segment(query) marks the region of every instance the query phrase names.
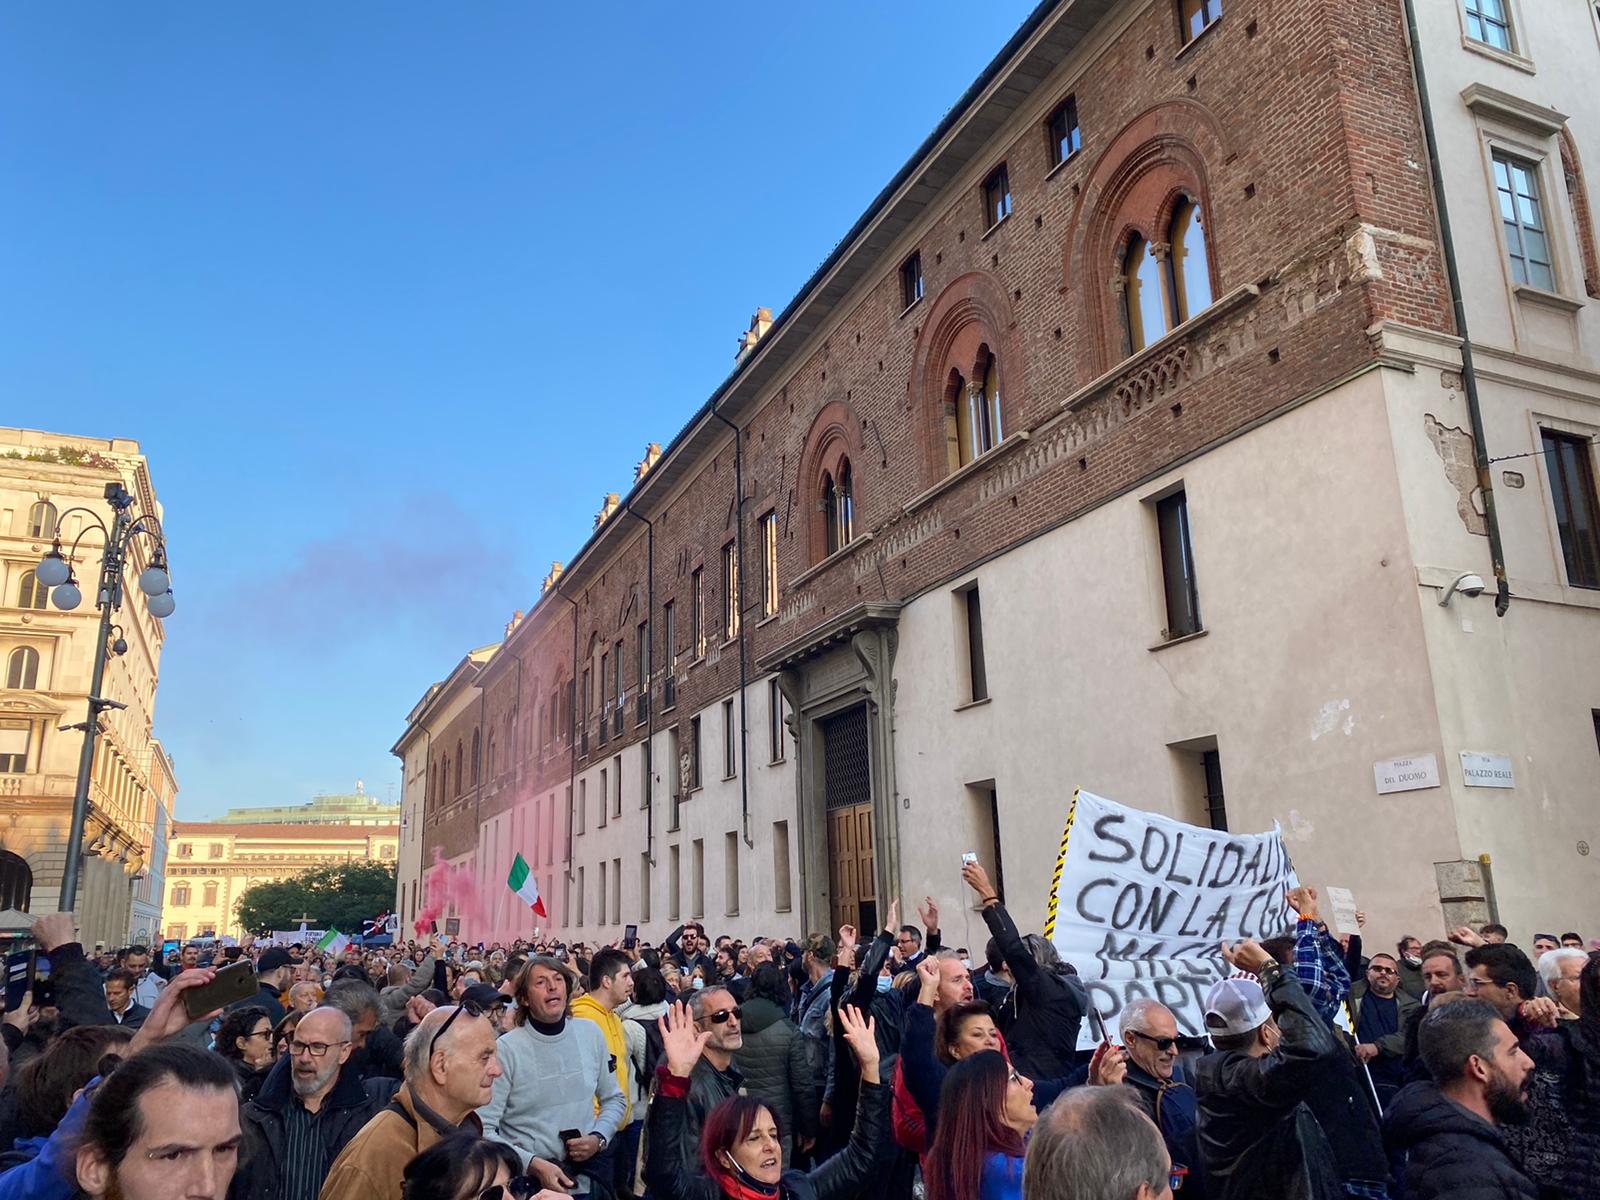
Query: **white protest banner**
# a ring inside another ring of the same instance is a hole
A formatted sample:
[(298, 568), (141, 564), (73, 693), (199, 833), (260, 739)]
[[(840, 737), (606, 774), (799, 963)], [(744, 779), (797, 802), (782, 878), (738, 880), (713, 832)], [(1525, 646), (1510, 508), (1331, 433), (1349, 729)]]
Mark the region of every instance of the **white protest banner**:
[[(1173, 1011), (1181, 1034), (1203, 1035), (1204, 1000), (1214, 983), (1231, 973), (1220, 954), (1220, 942), (1271, 937), (1294, 927), (1285, 894), (1298, 884), (1280, 833), (1236, 834), (1189, 825), (1161, 815), (1130, 808), (1079, 789), (1069, 812), (1047, 910), (1045, 934), (1078, 972), (1092, 1002), (1114, 1037), (1120, 1010), (1133, 998), (1153, 998)], [(1080, 1048), (1091, 1048), (1099, 1037), (1095, 1021), (1087, 1018), (1080, 1028)]]

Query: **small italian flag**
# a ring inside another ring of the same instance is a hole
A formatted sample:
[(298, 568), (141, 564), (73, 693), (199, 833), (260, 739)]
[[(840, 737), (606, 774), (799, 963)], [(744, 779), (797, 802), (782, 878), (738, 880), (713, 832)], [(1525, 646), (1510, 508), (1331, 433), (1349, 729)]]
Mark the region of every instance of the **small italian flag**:
[(509, 888), (529, 906), (539, 917), (548, 919), (548, 914), (539, 893), (535, 879), (527, 863), (519, 852), (515, 857), (507, 882)]
[(330, 928), (317, 943), (318, 950), (336, 955), (341, 954), (350, 942), (350, 938), (343, 934), (335, 928)]

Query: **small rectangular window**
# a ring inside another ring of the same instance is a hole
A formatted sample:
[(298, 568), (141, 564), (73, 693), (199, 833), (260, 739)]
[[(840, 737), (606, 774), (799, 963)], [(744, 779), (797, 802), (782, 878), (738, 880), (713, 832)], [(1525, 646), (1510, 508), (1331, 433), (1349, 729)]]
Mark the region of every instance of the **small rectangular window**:
[(649, 713), (651, 678), (650, 661), (650, 631), (648, 622), (640, 622), (636, 632), (637, 646), (636, 678), (637, 682), (636, 723), (641, 725), (647, 722)]
[(1493, 156), (1496, 188), (1511, 273), (1515, 282), (1551, 291), (1556, 290), (1535, 164), (1496, 152)]
[(905, 260), (900, 269), (902, 309), (908, 308), (922, 297), (924, 285), (920, 251), (915, 251)]
[(586, 822), (587, 779), (579, 779), (578, 784), (578, 792), (575, 815), (576, 819), (576, 834), (580, 835), (585, 832)]
[(735, 831), (729, 831), (725, 836), (725, 916), (739, 916), (740, 906), (739, 883), (739, 834)]
[(778, 520), (775, 510), (770, 510), (758, 520), (758, 530), (760, 538), (762, 570), (762, 616), (767, 617), (777, 614), (780, 599), (778, 567)]
[(651, 739), (647, 738), (639, 742), (640, 762), (640, 809), (648, 809), (651, 803), (653, 783), (653, 745)]
[(734, 704), (732, 699), (722, 701), (722, 730), (724, 754), (724, 778), (733, 778), (737, 773), (737, 751), (735, 739)]
[(613, 781), (614, 785), (613, 802), (613, 816), (620, 818), (622, 811), (623, 778), (622, 771), (622, 757), (619, 753), (613, 760)]
[(622, 912), (621, 889), (621, 858), (613, 858), (612, 863), (612, 900), (611, 911), (613, 924), (621, 923)]
[(1012, 210), (1012, 203), (1007, 164), (1001, 164), (984, 180), (983, 189), (984, 211), (986, 226), (993, 227), (1009, 216)]
[(782, 762), (785, 758), (786, 746), (784, 715), (784, 699), (777, 678), (768, 680), (769, 757), (769, 762), (774, 763)]
[(1048, 139), (1052, 166), (1060, 165), (1081, 149), (1081, 138), (1075, 96), (1070, 96), (1053, 111), (1047, 123)]
[(791, 912), (792, 900), (788, 821), (776, 821), (773, 825), (774, 904), (776, 912)]
[(691, 918), (698, 920), (704, 919), (704, 844), (702, 839), (694, 839), (691, 846)]
[(1542, 443), (1567, 579), (1570, 586), (1593, 589), (1600, 588), (1600, 504), (1592, 465), (1593, 443), (1587, 438), (1546, 430), (1542, 434)]
[(218, 885), (214, 883), (205, 883), (203, 891), (203, 904), (206, 906), (216, 906), (218, 895)]
[(1469, 38), (1509, 53), (1514, 50), (1514, 40), (1506, 0), (1464, 0), (1466, 24)]
[(579, 866), (577, 870), (576, 887), (576, 903), (577, 925), (581, 926), (585, 925), (585, 867)]
[(639, 924), (648, 924), (652, 919), (652, 903), (651, 886), (652, 888), (650, 853), (647, 851), (640, 854), (640, 879)]
[(723, 641), (730, 641), (738, 636), (740, 617), (739, 563), (736, 542), (730, 542), (722, 548), (723, 613), (722, 618)]
[(1180, 0), (1182, 23), (1182, 39), (1185, 44), (1192, 41), (1222, 15), (1222, 0)]
[(1219, 752), (1213, 749), (1202, 752), (1201, 763), (1205, 792), (1206, 815), (1211, 828), (1220, 831), (1228, 831), (1227, 817)]
[(609, 891), (608, 884), (608, 862), (603, 860), (598, 864), (597, 895), (596, 911), (598, 924), (602, 926), (607, 923), (607, 904)]
[(603, 827), (607, 825), (609, 817), (609, 776), (607, 768), (601, 768), (599, 775), (599, 803), (597, 807), (597, 827)]
[(698, 789), (701, 785), (701, 719), (698, 715), (690, 720), (690, 737), (689, 786), (690, 790)]
[(0, 722), (0, 773), (24, 774), (27, 770), (32, 725), (29, 721), (14, 720)]
[(1165, 636), (1169, 640), (1197, 633), (1201, 628), (1189, 519), (1185, 492), (1179, 491), (1158, 501), (1156, 507), (1167, 621)]
[(980, 701), (988, 698), (986, 663), (984, 648), (981, 601), (978, 585), (974, 583), (961, 593), (961, 606), (964, 622), (966, 664), (968, 669), (968, 701)]
[(674, 922), (680, 921), (681, 899), (681, 853), (679, 845), (674, 844), (669, 847), (668, 862), (668, 919)]
[(663, 686), (663, 696), (662, 705), (664, 710), (671, 710), (676, 704), (676, 678), (677, 652), (675, 644), (675, 607), (672, 601), (665, 602), (662, 609), (664, 648), (667, 660)]
[(691, 623), (692, 657), (696, 659), (704, 657), (706, 645), (703, 576), (703, 568), (696, 567), (691, 576)]

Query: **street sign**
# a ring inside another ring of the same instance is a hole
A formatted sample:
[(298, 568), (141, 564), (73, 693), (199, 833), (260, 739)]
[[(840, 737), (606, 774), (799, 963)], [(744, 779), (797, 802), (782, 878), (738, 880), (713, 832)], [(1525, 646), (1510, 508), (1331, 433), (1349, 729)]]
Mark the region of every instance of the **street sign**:
[(1513, 789), (1515, 785), (1512, 761), (1510, 756), (1462, 751), (1460, 758), (1466, 786), (1501, 789)]
[(1428, 752), (1374, 763), (1375, 784), (1378, 795), (1440, 787), (1440, 778), (1436, 756)]

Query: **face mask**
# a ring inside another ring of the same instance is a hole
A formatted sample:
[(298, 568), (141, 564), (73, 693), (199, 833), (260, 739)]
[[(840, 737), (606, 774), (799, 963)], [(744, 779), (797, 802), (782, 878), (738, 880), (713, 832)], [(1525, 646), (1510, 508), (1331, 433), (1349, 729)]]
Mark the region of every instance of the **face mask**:
[(1403, 959), (1409, 966), (1416, 967), (1420, 967), (1421, 963), (1421, 959), (1419, 957), (1407, 956)]
[(878, 993), (887, 993), (892, 986), (893, 982), (892, 977), (880, 976), (876, 979), (877, 987)]
[(698, 990), (704, 987), (704, 980), (696, 975), (691, 981), (691, 986), (694, 990)]
[(972, 969), (972, 962), (968, 959), (961, 959), (963, 967), (970, 972)]

